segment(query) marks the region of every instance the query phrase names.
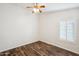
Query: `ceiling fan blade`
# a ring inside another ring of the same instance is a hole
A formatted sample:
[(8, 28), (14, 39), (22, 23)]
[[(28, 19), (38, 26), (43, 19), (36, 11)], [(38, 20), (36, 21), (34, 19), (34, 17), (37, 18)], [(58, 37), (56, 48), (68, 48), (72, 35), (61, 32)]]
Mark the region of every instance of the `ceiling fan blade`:
[(45, 8), (45, 5), (41, 5), (40, 8)]
[(34, 8), (32, 7), (28, 7), (30, 6), (26, 7), (27, 8)]
[(45, 5), (40, 5), (42, 6), (38, 5), (37, 6), (33, 6), (33, 8), (45, 8)]

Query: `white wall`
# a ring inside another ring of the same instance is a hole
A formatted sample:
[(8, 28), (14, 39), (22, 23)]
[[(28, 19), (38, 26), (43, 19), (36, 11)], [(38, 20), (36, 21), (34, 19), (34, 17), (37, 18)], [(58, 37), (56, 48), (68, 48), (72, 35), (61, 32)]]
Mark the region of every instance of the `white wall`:
[[(79, 54), (79, 38), (78, 40), (79, 36), (79, 27), (78, 29), (79, 21), (79, 15), (78, 17), (79, 13), (78, 15), (79, 11), (79, 8), (74, 8), (76, 9), (69, 9), (60, 11), (50, 12), (40, 14), (40, 33), (41, 41), (43, 41), (56, 46), (66, 49)], [(59, 36), (59, 24), (60, 20), (72, 20), (70, 19), (74, 19), (78, 22), (76, 23), (77, 25), (76, 30), (77, 28), (76, 32), (77, 30), (76, 37), (76, 38), (74, 42), (70, 42), (65, 40), (60, 39)], [(78, 35), (78, 36), (77, 37), (77, 35)]]
[(38, 40), (37, 38), (38, 32), (38, 21), (37, 16), (33, 14), (25, 9), (23, 9), (13, 4), (0, 4), (0, 51), (4, 51), (5, 50), (10, 49), (23, 45), (34, 42)]

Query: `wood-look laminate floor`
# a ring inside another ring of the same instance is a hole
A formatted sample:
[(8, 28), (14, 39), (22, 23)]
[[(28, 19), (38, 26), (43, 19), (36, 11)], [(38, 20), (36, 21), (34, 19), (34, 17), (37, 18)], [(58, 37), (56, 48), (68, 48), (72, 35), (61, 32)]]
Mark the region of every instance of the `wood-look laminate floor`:
[(55, 46), (50, 45), (40, 41), (33, 43), (19, 47), (6, 51), (0, 53), (0, 56), (79, 56), (79, 55), (68, 51)]

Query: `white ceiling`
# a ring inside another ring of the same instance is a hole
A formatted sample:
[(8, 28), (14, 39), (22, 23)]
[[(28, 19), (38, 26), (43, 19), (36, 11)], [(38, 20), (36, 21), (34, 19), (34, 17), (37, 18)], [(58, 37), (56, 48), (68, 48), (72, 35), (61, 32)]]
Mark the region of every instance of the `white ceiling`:
[[(40, 3), (43, 4), (47, 7), (43, 9), (42, 10), (46, 12), (49, 11), (53, 11), (66, 9), (71, 8), (79, 7), (79, 3)], [(16, 5), (20, 7), (25, 8), (28, 6), (33, 6), (34, 3), (16, 3), (13, 5)]]

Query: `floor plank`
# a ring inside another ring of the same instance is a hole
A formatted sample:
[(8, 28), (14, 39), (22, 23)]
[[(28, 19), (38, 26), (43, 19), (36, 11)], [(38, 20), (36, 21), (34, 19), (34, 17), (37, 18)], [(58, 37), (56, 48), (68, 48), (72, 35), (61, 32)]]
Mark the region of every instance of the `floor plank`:
[(0, 53), (0, 56), (79, 56), (79, 54), (76, 54), (74, 53), (63, 49), (49, 44), (39, 41), (37, 42), (26, 45), (15, 48), (10, 50), (6, 51)]

